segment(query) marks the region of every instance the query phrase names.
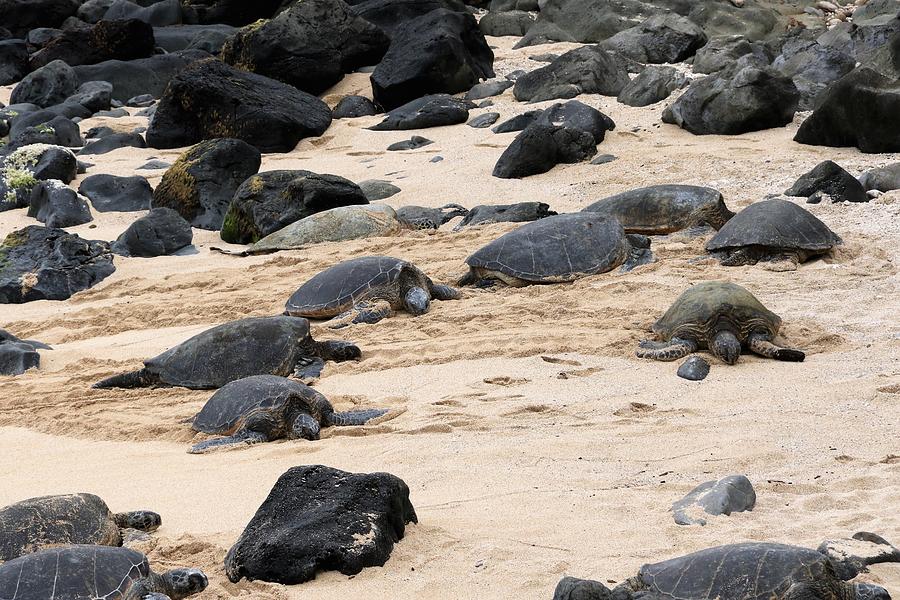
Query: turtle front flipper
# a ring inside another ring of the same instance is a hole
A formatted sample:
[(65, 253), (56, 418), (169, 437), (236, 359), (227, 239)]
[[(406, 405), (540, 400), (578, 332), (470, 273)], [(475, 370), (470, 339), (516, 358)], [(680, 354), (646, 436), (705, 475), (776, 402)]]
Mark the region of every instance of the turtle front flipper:
[(628, 254), (624, 262), (621, 267), (621, 271), (625, 272), (630, 271), (638, 266), (650, 263), (655, 260), (654, 256), (650, 248), (651, 242), (648, 236), (636, 234), (628, 234), (627, 237), (629, 244)]
[(327, 326), (332, 329), (337, 329), (345, 327), (351, 324), (365, 323), (369, 324), (373, 324), (393, 314), (393, 310), (388, 302), (382, 300), (380, 301), (363, 301), (356, 304), (350, 309), (333, 318)]
[(268, 436), (262, 432), (252, 431), (243, 429), (230, 436), (212, 439), (193, 445), (188, 452), (192, 454), (196, 454), (205, 453), (218, 448), (242, 444), (248, 444), (260, 443), (269, 441)]
[(155, 386), (164, 384), (160, 378), (156, 374), (149, 372), (146, 368), (141, 370), (115, 375), (95, 383), (92, 388), (96, 389), (115, 388), (138, 388)]
[(799, 350), (784, 348), (778, 346), (771, 342), (766, 335), (760, 334), (751, 334), (748, 339), (748, 347), (754, 353), (759, 355), (777, 360), (791, 362), (803, 362), (805, 358), (805, 353)]
[(363, 425), (371, 420), (389, 413), (388, 409), (366, 409), (362, 410), (343, 412), (335, 412), (330, 415), (328, 424), (334, 426), (356, 426)]
[(640, 358), (645, 358), (662, 361), (673, 361), (684, 357), (698, 350), (698, 345), (695, 341), (678, 338), (672, 338), (668, 344), (644, 341), (640, 343), (636, 355)]
[(457, 289), (443, 284), (432, 284), (431, 294), (432, 298), (441, 301), (461, 299), (461, 294)]

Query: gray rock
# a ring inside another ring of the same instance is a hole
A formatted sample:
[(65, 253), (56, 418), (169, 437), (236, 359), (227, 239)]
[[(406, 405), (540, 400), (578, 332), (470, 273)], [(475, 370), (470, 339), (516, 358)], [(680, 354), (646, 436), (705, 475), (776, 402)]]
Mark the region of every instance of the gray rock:
[(529, 12), (518, 10), (498, 12), (492, 11), (485, 15), (479, 22), (479, 27), (485, 35), (498, 37), (503, 36), (521, 36), (525, 35), (534, 23), (536, 18), (535, 14)]
[(382, 180), (365, 180), (358, 184), (363, 193), (369, 202), (385, 199), (398, 193), (402, 190), (388, 181)]
[(136, 168), (136, 170), (158, 170), (167, 169), (171, 167), (171, 163), (157, 159), (153, 159)]
[(494, 112), (489, 112), (476, 116), (466, 124), (474, 128), (487, 128), (494, 124), (500, 118), (500, 113)]
[(698, 486), (682, 499), (676, 502), (672, 506), (675, 522), (680, 525), (706, 524), (706, 520), (700, 516), (696, 518), (688, 513), (689, 509), (701, 509), (706, 513), (712, 515), (729, 515), (733, 512), (740, 512), (752, 510), (755, 505), (756, 495), (751, 483), (744, 475), (734, 475), (715, 481), (706, 482)]
[(332, 112), (333, 118), (337, 119), (376, 115), (380, 112), (371, 100), (365, 97), (353, 95), (342, 98), (335, 107)]
[(388, 112), (383, 121), (369, 128), (370, 130), (379, 131), (419, 129), (464, 123), (468, 118), (468, 110), (475, 107), (473, 103), (444, 94), (435, 94), (420, 98)]
[(123, 232), (111, 246), (113, 252), (124, 256), (139, 257), (152, 257), (169, 255), (191, 244), (192, 240), (192, 229), (189, 223), (177, 212), (168, 208), (154, 208), (146, 215), (138, 219)]
[(527, 126), (535, 122), (543, 112), (543, 110), (533, 110), (521, 114), (511, 118), (492, 128), (493, 132), (498, 134), (503, 133), (515, 132), (524, 130)]
[(827, 160), (820, 163), (813, 169), (799, 178), (792, 187), (785, 191), (785, 195), (790, 196), (809, 197), (818, 192), (826, 194), (831, 197), (833, 202), (847, 201), (852, 202), (865, 202), (869, 200), (861, 183), (844, 169), (832, 161)]
[(700, 381), (706, 378), (710, 370), (710, 365), (704, 358), (697, 356), (691, 356), (680, 365), (677, 371), (677, 375), (682, 378), (692, 381)]
[(64, 228), (84, 224), (93, 220), (86, 198), (81, 195), (58, 180), (39, 181), (31, 191), (30, 203), (27, 215), (34, 218), (52, 228)]
[(629, 82), (628, 72), (622, 61), (599, 46), (587, 46), (567, 52), (548, 65), (530, 72), (518, 78), (513, 91), (515, 98), (520, 101), (538, 102), (544, 100), (573, 98), (581, 93), (617, 96)]
[(189, 50), (165, 54), (155, 55), (148, 58), (127, 61), (111, 60), (92, 65), (81, 65), (74, 68), (79, 83), (91, 81), (107, 81), (113, 85), (112, 96), (114, 100), (125, 101), (140, 94), (149, 94), (157, 98), (161, 96), (172, 77), (194, 61), (209, 57), (208, 53), (196, 50)]
[(739, 58), (749, 55), (755, 57), (757, 67), (767, 66), (772, 62), (772, 58), (763, 44), (756, 42), (751, 42), (742, 36), (720, 36), (712, 38), (703, 47), (699, 49), (694, 57), (693, 68), (694, 73), (711, 74), (730, 66)]
[(9, 85), (21, 80), (29, 72), (28, 61), (28, 52), (26, 44), (23, 40), (13, 39), (0, 41), (0, 85)]
[(110, 134), (86, 145), (78, 152), (79, 156), (105, 154), (114, 150), (125, 147), (146, 148), (146, 143), (140, 134), (122, 132)]
[(392, 144), (387, 147), (387, 151), (397, 151), (412, 150), (433, 144), (433, 141), (420, 136), (413, 136), (408, 140), (401, 141)]
[(900, 189), (900, 161), (883, 167), (872, 169), (863, 173), (858, 179), (866, 191), (878, 190), (884, 192)]
[(102, 18), (109, 20), (136, 19), (158, 27), (180, 24), (182, 20), (182, 13), (180, 0), (159, 0), (150, 5), (145, 7), (126, 0), (115, 0)]
[(630, 106), (641, 107), (659, 102), (669, 97), (675, 90), (685, 86), (687, 83), (686, 76), (673, 67), (665, 66), (648, 66), (624, 88), (617, 98), (619, 102)]
[(79, 192), (89, 199), (94, 209), (101, 212), (149, 210), (151, 204), (153, 192), (149, 183), (145, 178), (140, 176), (122, 177), (105, 174), (97, 174), (86, 178), (79, 184)]
[(618, 157), (610, 154), (604, 154), (596, 157), (591, 161), (591, 165), (600, 165), (609, 163), (614, 161), (618, 159)]
[(694, 55), (707, 41), (707, 36), (698, 25), (684, 17), (673, 14), (653, 15), (641, 24), (618, 33), (601, 43), (604, 48), (616, 51), (636, 61), (643, 63), (675, 63), (680, 62)]
[(12, 91), (10, 103), (31, 103), (44, 108), (59, 104), (74, 93), (79, 85), (78, 78), (73, 68), (60, 60), (56, 60), (28, 74)]
[(507, 80), (497, 80), (478, 84), (472, 87), (465, 95), (465, 100), (473, 101), (495, 96), (502, 94), (508, 88), (513, 87), (514, 83)]

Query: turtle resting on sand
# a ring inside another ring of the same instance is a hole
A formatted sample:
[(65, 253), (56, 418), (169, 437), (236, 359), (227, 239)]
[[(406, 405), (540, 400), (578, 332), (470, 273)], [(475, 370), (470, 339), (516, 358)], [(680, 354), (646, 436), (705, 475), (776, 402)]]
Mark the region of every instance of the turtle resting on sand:
[(201, 453), (224, 446), (265, 442), (281, 438), (319, 440), (320, 427), (362, 425), (372, 419), (386, 414), (388, 410), (376, 409), (337, 413), (324, 395), (305, 384), (274, 375), (259, 375), (233, 381), (217, 391), (194, 418), (192, 427), (195, 431), (226, 436), (205, 441), (194, 445), (189, 453)]
[(617, 220), (590, 213), (577, 213), (551, 216), (524, 225), (500, 237), (477, 251), (465, 260), (471, 270), (459, 280), (459, 285), (489, 285), (497, 280), (515, 288), (531, 284), (544, 284), (570, 282), (582, 277), (607, 272), (619, 266), (625, 271), (653, 260), (648, 237), (636, 235), (627, 235)]
[(706, 347), (715, 356), (727, 364), (735, 364), (744, 346), (757, 355), (784, 361), (801, 362), (806, 357), (802, 351), (782, 348), (772, 343), (782, 322), (780, 317), (767, 309), (746, 289), (733, 283), (721, 281), (697, 283), (685, 291), (653, 326), (653, 330), (664, 342), (642, 341), (636, 353), (638, 357), (666, 361), (676, 360)]
[(7, 600), (179, 600), (202, 591), (209, 585), (206, 577), (201, 570), (179, 568), (160, 574), (152, 573), (146, 555), (127, 548), (87, 545), (76, 545), (45, 550), (20, 557), (0, 566), (0, 598)]
[(448, 286), (436, 284), (413, 264), (400, 259), (383, 256), (369, 256), (344, 261), (321, 272), (306, 282), (291, 296), (286, 305), (286, 314), (311, 318), (335, 318), (329, 327), (338, 328), (354, 323), (375, 323), (399, 310), (405, 310), (416, 316), (423, 314), (428, 311), (431, 300), (451, 300), (460, 298), (458, 291)]
[(465, 217), (469, 211), (461, 205), (451, 203), (438, 208), (430, 208), (412, 205), (402, 207), (397, 210), (397, 217), (404, 225), (411, 229), (437, 229), (454, 218), (460, 216)]
[(309, 323), (306, 319), (282, 315), (273, 317), (252, 317), (229, 322), (202, 332), (155, 357), (144, 361), (145, 367), (140, 370), (111, 377), (94, 384), (94, 388), (129, 388), (159, 386), (178, 386), (193, 389), (209, 389), (218, 388), (231, 381), (254, 375), (269, 374), (286, 376), (293, 373), (299, 377), (317, 377), (327, 360), (342, 361), (359, 359), (361, 353), (358, 347), (349, 342), (337, 341), (316, 341), (311, 337)]
[(73, 544), (88, 544), (112, 546), (121, 546), (123, 541), (122, 529), (134, 529), (147, 532), (156, 530), (161, 525), (161, 517), (156, 513), (144, 510), (121, 513), (112, 513), (104, 501), (96, 495), (85, 493), (48, 496), (27, 499), (0, 509), (0, 562), (5, 561), (49, 547)]
[(841, 238), (807, 210), (789, 201), (781, 199), (773, 199), (755, 203), (740, 212), (724, 226), (719, 231), (706, 245), (706, 250), (716, 256), (724, 266), (736, 266), (756, 263), (761, 261), (788, 262), (791, 269), (813, 257), (827, 253), (836, 245), (841, 243)]
[[(815, 550), (785, 544), (752, 542), (718, 546), (658, 563), (643, 565), (637, 575), (620, 584), (610, 594), (617, 600), (886, 600), (890, 600), (889, 592), (880, 586), (863, 583), (852, 583), (838, 575), (835, 565), (829, 557)], [(599, 590), (599, 582), (588, 582), (591, 586), (580, 586), (578, 581), (567, 578), (564, 591), (558, 588), (553, 600), (572, 600), (586, 597), (577, 595), (580, 587), (593, 590), (597, 599), (609, 596), (609, 590)]]
[(583, 209), (583, 212), (593, 212), (618, 219), (627, 233), (636, 233), (648, 235), (663, 235), (691, 228), (708, 226), (718, 230), (735, 215), (728, 209), (720, 192), (712, 188), (688, 185), (658, 185), (628, 191), (600, 200)]

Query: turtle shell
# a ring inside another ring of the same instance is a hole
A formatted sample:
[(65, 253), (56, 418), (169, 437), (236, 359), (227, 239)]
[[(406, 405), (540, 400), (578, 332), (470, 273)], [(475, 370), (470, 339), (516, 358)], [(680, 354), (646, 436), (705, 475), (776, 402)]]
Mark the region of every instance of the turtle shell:
[(50, 546), (77, 544), (89, 544), (118, 546), (122, 543), (119, 530), (107, 505), (99, 496), (83, 493), (77, 494), (46, 496), (24, 500), (0, 509), (0, 562), (7, 561), (23, 555), (33, 553)]
[(302, 383), (274, 375), (258, 375), (244, 378), (228, 383), (214, 394), (195, 417), (192, 426), (195, 431), (213, 434), (230, 434), (239, 429), (247, 415), (260, 410), (276, 414), (280, 418), (287, 418), (289, 410), (307, 412), (322, 423), (325, 416), (330, 414), (333, 410), (328, 400), (319, 392)]
[(665, 234), (704, 224), (718, 229), (734, 215), (726, 206), (722, 194), (713, 188), (688, 185), (658, 185), (627, 191), (598, 201), (583, 209), (583, 212), (592, 212), (618, 219), (627, 233), (636, 233), (648, 235)]
[(704, 340), (720, 318), (727, 319), (744, 338), (755, 330), (775, 334), (781, 324), (781, 318), (764, 307), (759, 300), (744, 288), (734, 283), (722, 281), (710, 281), (696, 284), (686, 290), (653, 326), (653, 331), (666, 340), (676, 337), (697, 340)]
[(396, 308), (401, 301), (399, 280), (405, 277), (416, 278), (418, 285), (423, 285), (430, 293), (430, 282), (426, 276), (409, 262), (396, 258), (384, 256), (369, 256), (344, 261), (317, 274), (306, 282), (292, 294), (286, 305), (286, 312), (293, 315), (324, 318), (335, 316), (363, 300), (382, 299), (389, 302)]
[(840, 585), (826, 557), (817, 551), (795, 546), (772, 543), (743, 543), (715, 547), (658, 563), (645, 565), (639, 570), (638, 580), (642, 587), (675, 600), (769, 600), (782, 598), (793, 583), (814, 583), (818, 585)]
[(748, 246), (759, 246), (780, 249), (799, 249), (817, 252), (825, 252), (841, 242), (841, 238), (833, 232), (820, 220), (808, 211), (792, 202), (781, 199), (773, 199), (755, 203), (741, 211), (724, 226), (719, 231), (706, 245), (707, 251), (713, 252)]
[(262, 373), (284, 375), (291, 373), (299, 355), (310, 342), (309, 323), (306, 319), (288, 316), (246, 318), (226, 323), (202, 332), (161, 354), (144, 362), (146, 368), (160, 377), (165, 383), (195, 389), (218, 388), (231, 381)]
[(607, 272), (623, 263), (628, 255), (629, 246), (623, 229), (617, 220), (592, 213), (576, 213), (551, 216), (523, 225), (488, 244), (467, 258), (466, 262), (471, 267), (502, 273), (532, 283), (552, 283), (573, 281), (583, 276)]
[(121, 598), (135, 581), (147, 577), (151, 572), (147, 558), (141, 553), (127, 548), (89, 545), (77, 545), (45, 550), (23, 556), (0, 565), (0, 597), (18, 600), (86, 600), (100, 598)]

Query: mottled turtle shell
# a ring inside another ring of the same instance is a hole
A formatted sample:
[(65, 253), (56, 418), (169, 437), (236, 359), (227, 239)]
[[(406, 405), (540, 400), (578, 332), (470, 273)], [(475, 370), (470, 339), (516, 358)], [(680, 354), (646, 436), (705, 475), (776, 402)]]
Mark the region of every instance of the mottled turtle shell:
[(714, 547), (673, 559), (641, 567), (637, 578), (640, 589), (648, 589), (675, 600), (769, 600), (782, 599), (793, 583), (814, 583), (838, 588), (842, 585), (825, 556), (817, 551), (794, 546), (772, 543), (743, 543)]
[(344, 261), (317, 274), (298, 288), (286, 303), (286, 313), (317, 318), (333, 317), (349, 309), (356, 303), (366, 300), (385, 300), (398, 309), (401, 303), (401, 282), (411, 282), (424, 288), (430, 294), (432, 281), (413, 264), (400, 259), (384, 256), (369, 256)]
[(480, 268), (490, 272), (498, 272), (532, 283), (552, 283), (573, 281), (583, 276), (607, 272), (622, 264), (627, 257), (630, 247), (622, 227), (617, 220), (591, 213), (573, 213), (546, 217), (519, 227), (488, 244), (467, 258), (466, 263), (473, 268)]
[(226, 323), (202, 332), (161, 354), (144, 362), (147, 370), (158, 375), (164, 383), (196, 389), (218, 388), (231, 381), (261, 373), (287, 375), (293, 372), (296, 361), (303, 350), (303, 345), (310, 343), (309, 323), (306, 319), (288, 316), (246, 318)]
[(726, 207), (722, 194), (713, 188), (688, 185), (656, 185), (627, 191), (598, 201), (583, 209), (583, 212), (592, 212), (618, 219), (627, 233), (637, 233), (647, 235), (657, 235), (670, 233), (705, 224), (717, 229), (721, 228), (734, 214)]
[(820, 220), (802, 207), (784, 199), (773, 199), (755, 203), (741, 211), (724, 226), (706, 245), (707, 251), (714, 252), (748, 246), (759, 246), (776, 249), (798, 249), (815, 252), (825, 252), (841, 242), (841, 238), (833, 232)]
[(94, 494), (77, 494), (46, 496), (27, 499), (0, 509), (0, 562), (38, 551), (46, 547), (75, 544), (89, 544), (113, 546), (121, 546), (121, 536), (112, 514), (105, 502)]
[(744, 288), (734, 283), (722, 281), (711, 281), (696, 284), (686, 290), (654, 325), (652, 329), (658, 335), (667, 340), (675, 337), (694, 340), (705, 340), (721, 318), (729, 322), (742, 341), (752, 332), (764, 332), (774, 336), (781, 324), (781, 318), (764, 307), (757, 298)]
[(121, 599), (135, 581), (147, 577), (151, 572), (147, 558), (142, 553), (129, 549), (117, 547), (85, 545), (77, 545), (45, 550), (23, 556), (0, 565), (0, 598), (11, 600), (60, 600)]
[(302, 383), (274, 375), (259, 375), (245, 378), (231, 382), (218, 390), (195, 417), (192, 426), (194, 430), (205, 433), (229, 435), (241, 428), (247, 416), (262, 411), (270, 414), (277, 420), (288, 418), (288, 413), (305, 412), (311, 415), (321, 424), (325, 423), (333, 411), (332, 405), (322, 394)]

